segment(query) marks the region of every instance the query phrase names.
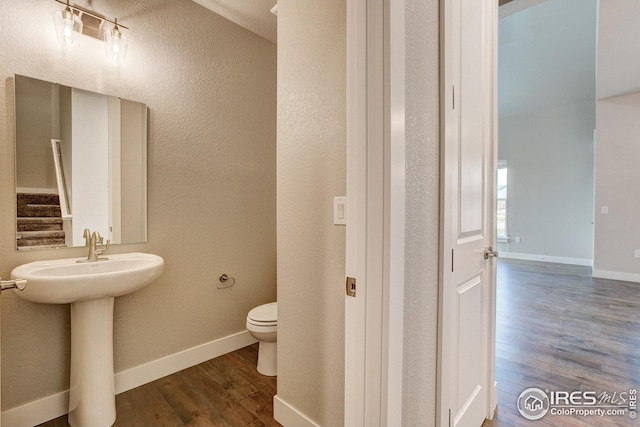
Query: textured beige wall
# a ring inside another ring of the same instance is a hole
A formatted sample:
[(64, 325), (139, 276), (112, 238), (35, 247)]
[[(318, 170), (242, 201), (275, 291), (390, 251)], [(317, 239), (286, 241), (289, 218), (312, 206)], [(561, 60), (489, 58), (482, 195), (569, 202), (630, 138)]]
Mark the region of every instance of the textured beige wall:
[[(98, 11), (129, 26), (130, 43), (126, 61), (120, 65), (106, 60), (101, 42), (83, 37), (80, 49), (62, 49), (53, 35), (52, 13), (61, 7), (53, 1), (23, 0), (16, 2), (0, 1), (0, 225), (0, 275), (7, 278), (13, 267), (32, 260), (84, 256), (85, 249), (75, 249), (15, 252), (15, 235), (13, 74), (21, 74), (146, 103), (150, 110), (148, 243), (113, 247), (110, 252), (145, 251), (163, 256), (167, 267), (159, 280), (141, 291), (115, 300), (115, 369), (121, 371), (245, 329), (246, 312), (254, 306), (276, 299), (275, 173), (276, 157), (276, 45), (210, 12), (190, 0), (104, 0), (93, 4)], [(68, 388), (69, 338), (69, 306), (39, 305), (23, 301), (9, 292), (2, 295), (2, 405), (5, 410)], [(217, 277), (224, 272), (238, 279), (232, 289), (216, 290)], [(302, 282), (318, 287), (308, 276)], [(88, 6), (87, 0), (78, 0), (79, 6)]]
[(438, 290), (439, 228), (439, 155), (440, 139), (439, 130), (439, 0), (406, 0), (406, 206), (404, 328), (403, 426), (435, 426)]
[(278, 396), (321, 426), (338, 426), (343, 424), (344, 376), (344, 279), (345, 228), (333, 225), (333, 197), (345, 195), (346, 135), (346, 2), (342, 0), (315, 1), (311, 0), (280, 0), (278, 6), (278, 202), (278, 329)]
[[(595, 149), (594, 276), (614, 278), (640, 282), (640, 258), (635, 258), (635, 251), (640, 249), (640, 222), (638, 214), (640, 207), (637, 184), (640, 177), (640, 171), (637, 165), (640, 157), (640, 147), (638, 143), (640, 106), (640, 80), (637, 71), (640, 65), (634, 51), (637, 47), (637, 36), (640, 30), (637, 18), (640, 14), (640, 3), (631, 1), (607, 1), (598, 1), (597, 58), (597, 87)], [(608, 206), (608, 214), (600, 213), (603, 206)]]
[[(596, 154), (595, 188), (594, 276), (599, 277), (607, 277), (616, 274), (622, 280), (640, 281), (640, 259), (635, 257), (635, 251), (640, 249), (640, 221), (638, 215), (639, 203), (637, 183), (640, 178), (640, 171), (637, 166), (640, 155), (640, 145), (637, 141), (640, 130), (640, 91), (630, 94), (613, 97), (597, 101), (595, 156)], [(601, 214), (601, 206), (608, 206), (608, 214)]]

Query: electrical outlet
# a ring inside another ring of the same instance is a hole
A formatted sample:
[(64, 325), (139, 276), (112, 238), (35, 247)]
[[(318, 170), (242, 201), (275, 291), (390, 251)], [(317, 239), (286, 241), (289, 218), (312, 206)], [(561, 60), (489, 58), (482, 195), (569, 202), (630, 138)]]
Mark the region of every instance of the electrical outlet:
[(601, 206), (601, 214), (607, 214), (609, 213), (609, 209), (608, 206)]
[(635, 256), (636, 258), (640, 258), (640, 250), (635, 250)]
[(515, 243), (521, 243), (521, 238), (520, 236), (516, 236), (515, 239)]

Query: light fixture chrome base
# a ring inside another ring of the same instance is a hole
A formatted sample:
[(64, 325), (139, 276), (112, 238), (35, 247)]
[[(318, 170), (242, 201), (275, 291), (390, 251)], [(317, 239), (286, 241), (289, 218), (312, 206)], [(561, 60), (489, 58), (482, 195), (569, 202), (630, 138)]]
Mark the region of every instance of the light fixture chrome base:
[[(108, 19), (103, 15), (97, 13), (76, 5), (70, 5), (68, 1), (53, 0), (70, 8), (73, 13), (80, 18), (83, 24), (82, 33), (83, 34), (99, 40), (104, 40), (104, 23), (107, 22), (116, 25), (116, 21)], [(118, 23), (117, 22), (117, 27), (127, 29), (129, 28)]]

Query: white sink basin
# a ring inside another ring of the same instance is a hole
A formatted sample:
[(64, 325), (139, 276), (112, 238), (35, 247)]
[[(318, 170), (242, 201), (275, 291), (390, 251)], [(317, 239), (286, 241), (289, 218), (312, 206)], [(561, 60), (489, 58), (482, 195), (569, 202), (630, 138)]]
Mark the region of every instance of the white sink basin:
[(156, 255), (141, 253), (108, 255), (108, 260), (84, 263), (78, 263), (79, 258), (32, 262), (15, 268), (11, 274), (13, 279), (27, 279), (26, 289), (16, 292), (21, 298), (38, 303), (71, 303), (71, 354), (69, 408), (69, 424), (73, 427), (111, 427), (116, 419), (114, 384), (113, 345), (113, 311), (115, 298), (135, 291), (149, 284), (159, 277), (164, 267), (164, 259)]
[(11, 274), (12, 278), (27, 279), (27, 285), (24, 291), (15, 291), (20, 297), (33, 302), (62, 304), (108, 297), (118, 297), (135, 291), (149, 284), (159, 277), (164, 267), (164, 259), (156, 255), (141, 253), (108, 255), (108, 260), (84, 263), (76, 263), (83, 258), (64, 259), (32, 262), (15, 268)]

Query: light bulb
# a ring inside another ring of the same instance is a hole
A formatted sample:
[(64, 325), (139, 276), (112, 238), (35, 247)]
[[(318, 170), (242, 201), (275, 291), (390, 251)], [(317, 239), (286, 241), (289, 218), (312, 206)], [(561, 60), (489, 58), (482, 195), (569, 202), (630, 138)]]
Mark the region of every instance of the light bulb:
[(119, 29), (116, 22), (116, 24), (114, 28), (105, 32), (106, 50), (106, 56), (111, 59), (118, 61), (124, 60), (128, 43), (127, 39), (122, 33)]
[(66, 8), (65, 10), (59, 10), (54, 13), (54, 22), (58, 41), (63, 45), (76, 47), (79, 46), (80, 35), (82, 32), (83, 24), (80, 18), (72, 12), (70, 8)]

